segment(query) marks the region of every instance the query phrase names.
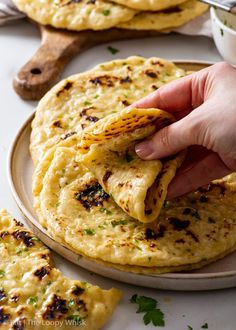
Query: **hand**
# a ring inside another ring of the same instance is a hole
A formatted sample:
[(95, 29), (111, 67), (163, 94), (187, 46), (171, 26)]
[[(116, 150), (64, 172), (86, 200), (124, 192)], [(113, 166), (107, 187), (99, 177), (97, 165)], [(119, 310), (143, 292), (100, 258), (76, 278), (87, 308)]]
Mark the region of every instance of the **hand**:
[(236, 70), (228, 64), (222, 62), (190, 75), (172, 82), (137, 102), (133, 106), (147, 108), (154, 107), (167, 111), (173, 114), (178, 121), (164, 128), (158, 132), (149, 139), (141, 143), (136, 146), (136, 151), (139, 157), (146, 160), (163, 158), (174, 154), (189, 147), (186, 160), (169, 187), (168, 194), (169, 199), (179, 196), (196, 189), (206, 184), (215, 179), (220, 178), (236, 170)]

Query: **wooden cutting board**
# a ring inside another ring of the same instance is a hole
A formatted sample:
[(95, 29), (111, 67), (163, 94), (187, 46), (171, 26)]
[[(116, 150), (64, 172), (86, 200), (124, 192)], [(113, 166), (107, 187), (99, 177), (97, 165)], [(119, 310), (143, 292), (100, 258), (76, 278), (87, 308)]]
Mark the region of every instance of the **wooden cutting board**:
[(162, 34), (157, 31), (141, 31), (117, 29), (116, 28), (99, 31), (85, 30), (87, 31), (76, 32), (58, 29), (48, 26), (38, 25), (40, 30), (42, 42), (39, 48), (30, 60), (26, 63), (13, 80), (13, 86), (17, 94), (22, 98), (26, 100), (39, 100), (52, 86), (55, 82), (59, 80), (61, 74), (66, 64), (75, 56), (87, 49), (93, 46), (111, 41), (135, 38), (152, 37)]

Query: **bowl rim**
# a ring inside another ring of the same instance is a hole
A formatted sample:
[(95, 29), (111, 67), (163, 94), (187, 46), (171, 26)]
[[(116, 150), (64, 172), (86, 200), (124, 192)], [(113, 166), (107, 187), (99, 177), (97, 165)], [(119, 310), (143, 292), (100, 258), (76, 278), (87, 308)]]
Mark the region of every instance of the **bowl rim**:
[(236, 36), (236, 30), (233, 29), (225, 25), (220, 19), (217, 13), (220, 9), (217, 9), (213, 7), (211, 7), (210, 12), (211, 12), (211, 16), (212, 20), (215, 19), (218, 25), (223, 29), (227, 31), (235, 36)]

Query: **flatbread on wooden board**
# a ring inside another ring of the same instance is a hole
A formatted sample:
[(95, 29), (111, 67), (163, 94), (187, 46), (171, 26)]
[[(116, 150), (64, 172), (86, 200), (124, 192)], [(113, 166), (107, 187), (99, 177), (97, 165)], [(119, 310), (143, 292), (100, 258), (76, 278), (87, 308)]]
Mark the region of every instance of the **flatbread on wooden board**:
[(113, 0), (111, 1), (137, 10), (144, 11), (158, 11), (165, 10), (167, 13), (172, 11), (178, 5), (186, 1), (187, 0)]
[(32, 329), (37, 330), (52, 329), (78, 329), (95, 330), (100, 329), (110, 317), (121, 297), (120, 291), (116, 289), (107, 290), (103, 290), (98, 287), (85, 282), (70, 279), (66, 277), (57, 269), (53, 265), (50, 252), (46, 246), (35, 236), (19, 222), (12, 218), (7, 211), (3, 210), (0, 213), (0, 252), (1, 256), (0, 263), (0, 329), (7, 330), (11, 329), (24, 330)]
[(135, 10), (118, 4), (103, 0), (82, 0), (78, 1), (60, 0), (13, 0), (16, 6), (29, 17), (35, 21), (43, 25), (50, 25), (57, 28), (61, 28), (78, 31), (90, 29), (95, 30), (101, 30), (113, 27), (119, 23), (129, 20), (138, 12)]

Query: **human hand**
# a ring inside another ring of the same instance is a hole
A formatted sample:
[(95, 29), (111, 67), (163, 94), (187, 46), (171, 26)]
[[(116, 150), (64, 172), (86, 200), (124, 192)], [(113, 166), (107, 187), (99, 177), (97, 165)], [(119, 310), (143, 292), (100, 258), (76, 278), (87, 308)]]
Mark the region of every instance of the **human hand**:
[(149, 139), (136, 145), (136, 152), (140, 158), (147, 160), (153, 159), (157, 159), (169, 156), (189, 147), (186, 160), (169, 186), (167, 199), (173, 198), (194, 190), (206, 184), (215, 179), (220, 178), (236, 170), (236, 70), (228, 64), (222, 62), (190, 75), (172, 82), (162, 87), (153, 93), (133, 104), (136, 107), (148, 108), (153, 107), (159, 108), (173, 114), (178, 121), (164, 128), (158, 132)]

